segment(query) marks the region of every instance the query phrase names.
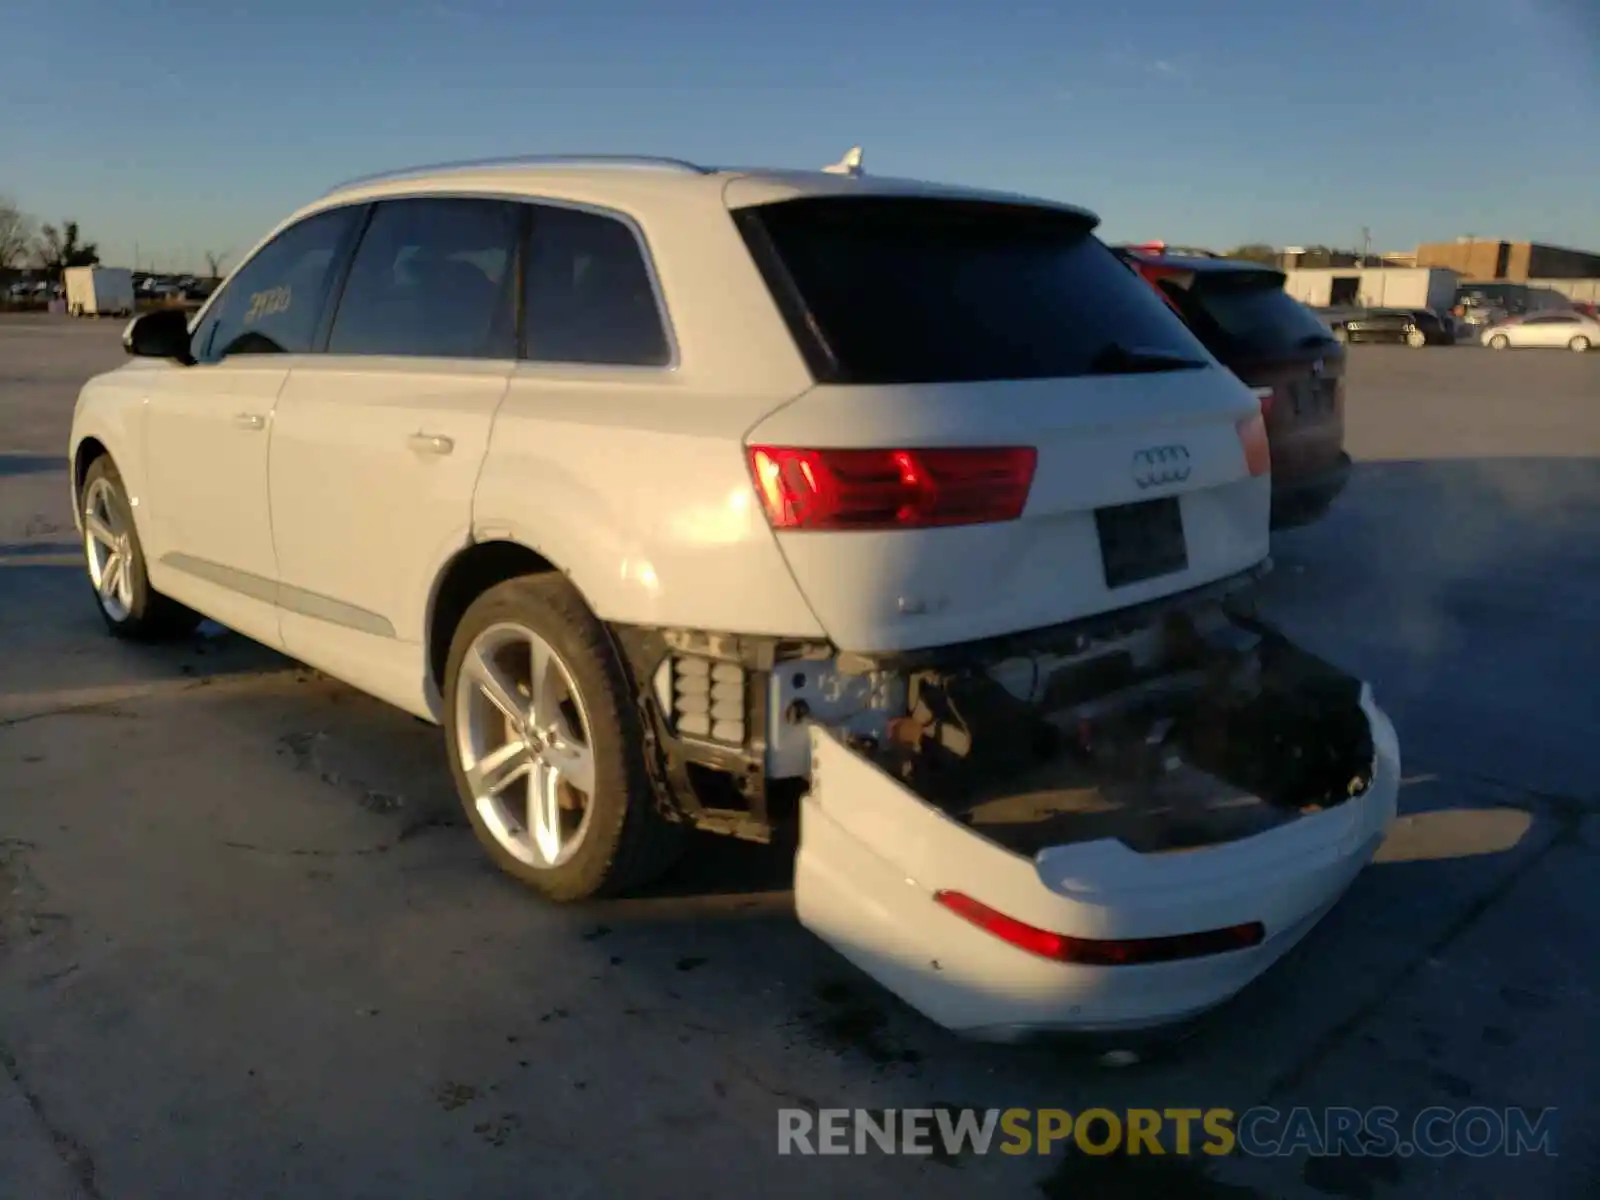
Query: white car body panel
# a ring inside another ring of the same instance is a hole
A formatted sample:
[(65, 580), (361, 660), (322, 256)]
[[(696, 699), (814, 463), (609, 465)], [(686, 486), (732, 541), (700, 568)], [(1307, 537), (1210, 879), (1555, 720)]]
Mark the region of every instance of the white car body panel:
[(743, 431), (778, 398), (696, 394), (688, 380), (673, 373), (597, 369), (591, 373), (519, 364), (499, 415), (475, 504), (474, 525), (480, 540), (509, 539), (525, 544), (565, 570), (598, 616), (618, 622), (793, 636), (820, 636), (823, 631), (793, 581), (753, 491), (742, 445)]
[[(1154, 373), (981, 384), (904, 387), (817, 387), (759, 424), (748, 436), (752, 444), (862, 448), (1026, 445), (1038, 449), (1038, 463), (1026, 507), (1019, 521), (909, 531), (779, 532), (783, 553), (828, 635), (842, 648), (861, 652), (902, 650), (955, 643), (1052, 625), (1135, 604), (1245, 570), (1268, 556), (1269, 476), (1250, 477), (1236, 424), (1259, 409), (1254, 395), (1229, 372), (1212, 367)], [(1094, 508), (1179, 495), (1188, 549), (1188, 569), (1112, 590), (1104, 584)], [(1183, 447), (1182, 478), (1141, 488), (1134, 475), (1135, 454), (1155, 446)]]
[(275, 358), (243, 358), (207, 367), (185, 368), (169, 365), (162, 370), (139, 374), (147, 395), (142, 433), (142, 457), (147, 525), (142, 531), (152, 583), (161, 591), (274, 648), (283, 648), (274, 599), (277, 570), (267, 492), (273, 409), (292, 365), (292, 355)]
[(276, 546), (283, 641), (287, 652), (324, 670), (361, 673), (358, 685), (418, 715), (427, 713), (425, 650), (428, 598), (440, 565), (470, 543), (474, 491), (512, 365), (509, 361), (465, 361), (383, 357), (356, 359), (333, 355), (302, 357), (281, 393), (273, 422), (270, 484), (272, 528)]
[[(1400, 771), (1399, 746), (1392, 725), (1363, 688), (1362, 708), (1370, 722), (1375, 750), (1373, 780), (1367, 792), (1345, 804), (1243, 840), (1181, 853), (1140, 855), (1111, 839), (1049, 848), (1029, 859), (979, 837), (846, 748), (832, 732), (813, 725), (813, 787), (802, 803), (801, 842), (796, 864), (795, 901), (799, 919), (853, 963), (936, 1022), (971, 1036), (1001, 1040), (1040, 1030), (1097, 1031), (1154, 1027), (1191, 1017), (1229, 999), (1291, 948), (1341, 895), (1374, 853), (1395, 813)], [(1073, 965), (1037, 957), (974, 926), (933, 900), (937, 890), (957, 890), (1036, 928), (1089, 939), (1161, 937), (1260, 920), (1266, 939), (1253, 948), (1164, 963), (1109, 967)]]

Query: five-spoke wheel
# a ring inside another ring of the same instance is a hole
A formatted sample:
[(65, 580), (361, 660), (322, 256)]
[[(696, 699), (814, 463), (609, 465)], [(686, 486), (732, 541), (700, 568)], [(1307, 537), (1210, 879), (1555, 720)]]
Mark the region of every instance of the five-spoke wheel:
[(445, 670), (445, 729), (453, 774), (468, 821), (496, 864), (504, 871), (553, 899), (570, 900), (621, 891), (642, 884), (668, 867), (681, 848), (683, 828), (664, 815), (644, 766), (642, 733), (634, 687), (603, 626), (563, 576), (529, 575), (492, 586), (470, 605), (457, 625)]
[(129, 496), (112, 459), (102, 455), (87, 468), (79, 497), (79, 514), (83, 535), (86, 573), (107, 626), (114, 635), (143, 641), (192, 632), (200, 619), (198, 614), (155, 590), (150, 583)]
[(595, 785), (595, 765), (582, 698), (569, 669), (546, 640), (536, 632), (514, 623), (492, 625), (477, 635), (462, 660), (454, 716), (462, 772), (478, 815), (506, 852), (530, 866), (548, 869), (569, 861), (587, 832)]

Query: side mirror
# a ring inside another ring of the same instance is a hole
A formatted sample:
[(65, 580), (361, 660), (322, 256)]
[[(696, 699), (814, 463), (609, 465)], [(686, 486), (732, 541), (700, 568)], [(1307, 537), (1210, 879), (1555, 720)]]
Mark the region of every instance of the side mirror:
[(124, 330), (123, 343), (126, 352), (134, 356), (173, 359), (187, 365), (192, 364), (187, 311), (177, 308), (164, 308), (151, 311), (134, 318)]

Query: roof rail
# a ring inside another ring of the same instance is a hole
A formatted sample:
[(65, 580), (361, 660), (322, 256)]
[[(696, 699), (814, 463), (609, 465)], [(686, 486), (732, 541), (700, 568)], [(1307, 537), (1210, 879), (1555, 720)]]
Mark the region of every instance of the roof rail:
[(713, 173), (710, 169), (684, 160), (667, 157), (616, 155), (526, 155), (446, 162), (408, 167), (363, 176), (341, 182), (323, 194), (330, 195), (356, 186), (417, 177), (436, 173), (482, 169), (513, 169), (521, 167), (610, 167), (655, 170), (704, 175)]

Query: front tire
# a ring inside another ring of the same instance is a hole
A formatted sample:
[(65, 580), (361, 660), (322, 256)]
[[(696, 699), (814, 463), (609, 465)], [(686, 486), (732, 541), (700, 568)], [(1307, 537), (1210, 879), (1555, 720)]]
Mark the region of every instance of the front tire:
[(1573, 338), (1569, 343), (1569, 349), (1578, 353), (1583, 353), (1588, 352), (1591, 348), (1591, 343), (1589, 339), (1582, 334)]
[(144, 555), (124, 483), (110, 458), (102, 456), (89, 466), (79, 498), (80, 521), (83, 529), (86, 573), (102, 616), (113, 636), (138, 641), (156, 641), (190, 634), (201, 621), (201, 615), (156, 591), (149, 582)]
[(444, 725), (451, 769), (466, 816), (481, 844), (502, 871), (550, 899), (566, 902), (622, 892), (647, 883), (670, 866), (684, 847), (686, 829), (659, 814), (643, 758), (640, 720), (630, 685), (605, 630), (564, 578), (551, 574), (516, 578), (487, 590), (467, 609), (453, 637), (445, 672)]
[(1497, 334), (1490, 338), (1488, 345), (1492, 350), (1502, 351), (1507, 350), (1510, 344), (1509, 340), (1504, 334)]

